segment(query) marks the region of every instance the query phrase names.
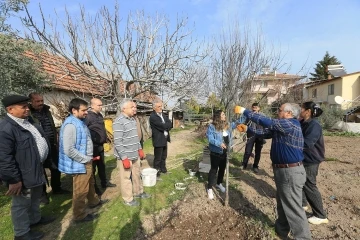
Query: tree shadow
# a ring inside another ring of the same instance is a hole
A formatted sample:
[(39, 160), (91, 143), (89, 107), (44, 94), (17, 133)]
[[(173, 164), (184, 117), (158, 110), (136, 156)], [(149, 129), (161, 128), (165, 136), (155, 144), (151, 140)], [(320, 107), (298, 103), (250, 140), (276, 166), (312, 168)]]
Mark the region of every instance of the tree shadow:
[[(264, 223), (269, 226), (274, 226), (274, 222), (263, 212), (254, 204), (247, 199), (238, 187), (231, 184), (229, 187), (229, 206), (243, 215), (256, 220)], [(236, 167), (231, 167), (230, 165), (229, 170), (230, 175), (238, 179), (240, 184), (242, 182), (253, 188), (258, 194), (269, 199), (270, 200), (274, 200), (276, 197), (276, 191), (274, 187), (269, 184), (265, 181), (261, 179), (256, 178), (253, 173), (248, 173)], [(261, 174), (268, 175), (263, 169), (262, 171), (257, 174)], [(274, 205), (274, 211), (276, 211), (276, 205)]]
[[(240, 180), (245, 183), (249, 186), (253, 188), (260, 195), (269, 198), (275, 198), (276, 196), (276, 190), (269, 184), (265, 181), (261, 179), (256, 178), (254, 174), (254, 173), (249, 172), (252, 170), (240, 170), (237, 168), (230, 167), (229, 169), (230, 175), (239, 177)], [(262, 173), (260, 172), (266, 172), (263, 170), (259, 170), (258, 176), (260, 174)]]
[(134, 234), (131, 233), (140, 232), (144, 232), (144, 231), (141, 225), (140, 215), (139, 212), (137, 212), (133, 214), (128, 223), (121, 228), (119, 235), (119, 239), (124, 240), (130, 240), (134, 239)]

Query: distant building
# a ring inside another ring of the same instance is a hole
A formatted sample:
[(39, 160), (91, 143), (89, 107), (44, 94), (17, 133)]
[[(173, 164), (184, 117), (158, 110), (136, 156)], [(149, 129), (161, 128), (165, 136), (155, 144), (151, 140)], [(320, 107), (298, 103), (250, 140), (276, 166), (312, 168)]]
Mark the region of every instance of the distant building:
[[(305, 99), (314, 101), (314, 102), (328, 106), (332, 108), (337, 108), (345, 110), (360, 105), (360, 72), (354, 72), (337, 77), (316, 81), (308, 82), (305, 87), (306, 89), (304, 96)], [(341, 105), (335, 102), (335, 96), (340, 96), (345, 100)]]
[(251, 91), (255, 99), (257, 95), (260, 97), (266, 95), (267, 99), (266, 103), (269, 105), (278, 100), (284, 95), (289, 93), (289, 90), (295, 85), (297, 81), (304, 79), (307, 76), (301, 76), (283, 73), (279, 73), (275, 72), (265, 73), (255, 76), (252, 82)]

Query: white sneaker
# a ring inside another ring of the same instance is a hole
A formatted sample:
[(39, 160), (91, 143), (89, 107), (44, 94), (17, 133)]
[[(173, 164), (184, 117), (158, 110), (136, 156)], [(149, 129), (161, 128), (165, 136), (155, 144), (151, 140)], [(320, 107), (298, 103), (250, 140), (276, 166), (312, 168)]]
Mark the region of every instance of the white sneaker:
[(213, 190), (212, 189), (208, 189), (207, 192), (208, 193), (208, 197), (210, 200), (214, 199)]
[(308, 222), (312, 224), (317, 225), (325, 223), (328, 223), (329, 222), (327, 218), (324, 219), (318, 218), (314, 216), (313, 216), (309, 218), (308, 217)]
[(225, 187), (220, 183), (221, 184), (217, 184), (216, 187), (223, 193), (227, 192), (226, 191)]
[(303, 206), (303, 208), (306, 212), (309, 208), (308, 206)]

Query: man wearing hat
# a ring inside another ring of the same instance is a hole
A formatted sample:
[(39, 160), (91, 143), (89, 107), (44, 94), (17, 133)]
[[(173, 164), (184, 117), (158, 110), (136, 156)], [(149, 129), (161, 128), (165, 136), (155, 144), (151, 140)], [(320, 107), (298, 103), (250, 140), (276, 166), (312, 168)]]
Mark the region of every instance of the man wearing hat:
[(45, 182), (42, 163), (47, 158), (49, 151), (49, 144), (42, 129), (39, 125), (33, 123), (32, 119), (28, 118), (30, 111), (28, 105), (29, 98), (21, 95), (10, 95), (3, 98), (2, 102), (8, 114), (0, 122), (0, 178), (7, 184), (8, 188), (6, 195), (12, 196), (12, 200), (11, 213), (14, 230), (15, 239), (41, 239), (44, 234), (40, 232), (30, 230), (30, 227), (41, 224), (48, 224), (56, 218), (48, 217), (42, 217), (40, 211), (40, 200), (42, 192), (42, 187)]

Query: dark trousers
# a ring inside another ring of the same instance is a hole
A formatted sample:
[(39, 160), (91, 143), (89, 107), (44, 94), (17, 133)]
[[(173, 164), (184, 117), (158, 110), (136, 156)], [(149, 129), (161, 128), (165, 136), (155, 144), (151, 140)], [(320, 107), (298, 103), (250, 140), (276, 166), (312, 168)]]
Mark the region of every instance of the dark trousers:
[(318, 174), (319, 164), (304, 164), (304, 166), (306, 173), (306, 181), (303, 190), (302, 202), (303, 206), (307, 206), (307, 202), (308, 202), (312, 209), (314, 216), (323, 219), (327, 218), (326, 214), (323, 207), (322, 198), (320, 193), (317, 187), (316, 180), (316, 178)]
[(106, 172), (105, 163), (103, 147), (101, 152), (97, 150), (100, 148), (96, 147), (97, 148), (96, 152), (94, 148), (94, 157), (99, 156), (100, 156), (100, 159), (92, 162), (93, 168), (93, 172), (95, 181), (95, 185), (97, 188), (95, 175), (96, 171), (96, 167), (97, 168), (99, 179), (100, 177), (101, 185), (104, 189), (105, 188), (107, 184)]
[[(51, 175), (50, 184), (53, 192), (57, 192), (61, 190), (61, 173), (58, 169), (58, 149), (56, 145), (51, 145), (51, 160), (49, 161), (47, 160), (44, 164), (44, 168), (49, 168), (51, 173)], [(45, 184), (43, 188), (44, 192), (45, 194), (46, 192), (46, 186)]]
[(167, 151), (167, 146), (163, 146), (165, 147), (154, 147), (154, 168), (158, 170), (160, 171), (158, 172), (166, 173), (167, 171), (166, 165)]
[[(219, 184), (223, 182), (224, 174), (226, 166), (226, 162), (227, 154), (225, 153), (221, 154), (213, 152), (210, 152), (211, 169), (210, 170), (208, 176), (208, 189), (210, 189), (215, 185), (215, 181), (218, 185)], [(218, 175), (216, 181), (216, 174)]]
[(255, 154), (253, 168), (258, 168), (259, 163), (261, 155), (261, 152), (263, 145), (264, 140), (262, 138), (258, 138), (254, 136), (248, 136), (248, 139), (245, 147), (245, 151), (243, 159), (243, 166), (246, 167), (247, 167), (248, 162), (252, 152), (254, 146), (255, 144)]

